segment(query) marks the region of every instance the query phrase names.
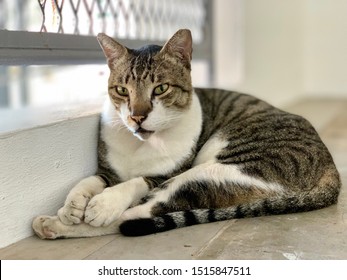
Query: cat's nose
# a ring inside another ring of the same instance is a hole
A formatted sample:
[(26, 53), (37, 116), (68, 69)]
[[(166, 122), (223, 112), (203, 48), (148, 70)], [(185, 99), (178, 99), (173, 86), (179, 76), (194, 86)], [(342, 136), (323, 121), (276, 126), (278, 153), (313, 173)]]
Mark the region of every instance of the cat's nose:
[(139, 125), (148, 117), (146, 116), (140, 116), (132, 115), (129, 117)]

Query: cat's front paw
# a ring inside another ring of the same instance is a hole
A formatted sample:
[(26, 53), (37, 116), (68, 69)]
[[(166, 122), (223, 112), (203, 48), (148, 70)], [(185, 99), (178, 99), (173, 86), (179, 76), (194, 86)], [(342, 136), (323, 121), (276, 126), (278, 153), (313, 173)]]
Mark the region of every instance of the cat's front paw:
[(62, 222), (66, 225), (80, 224), (83, 220), (86, 207), (91, 198), (95, 195), (102, 192), (104, 189), (105, 185), (104, 181), (97, 176), (90, 176), (80, 181), (70, 192), (66, 200), (64, 205), (58, 212), (58, 216)]
[(118, 219), (123, 212), (128, 208), (128, 205), (123, 198), (121, 193), (116, 191), (110, 191), (106, 190), (102, 193), (97, 195), (91, 199), (87, 206), (85, 213), (85, 217), (84, 222), (96, 227), (103, 226), (107, 226)]
[(78, 224), (80, 224), (83, 220), (85, 212), (87, 205), (90, 200), (90, 196), (89, 196), (85, 194), (76, 193), (76, 194), (69, 195), (63, 207), (58, 210), (58, 216), (63, 223), (67, 225)]
[(55, 239), (59, 237), (59, 231), (62, 223), (61, 222), (57, 216), (38, 216), (33, 220), (32, 227), (37, 236), (41, 238), (42, 239)]

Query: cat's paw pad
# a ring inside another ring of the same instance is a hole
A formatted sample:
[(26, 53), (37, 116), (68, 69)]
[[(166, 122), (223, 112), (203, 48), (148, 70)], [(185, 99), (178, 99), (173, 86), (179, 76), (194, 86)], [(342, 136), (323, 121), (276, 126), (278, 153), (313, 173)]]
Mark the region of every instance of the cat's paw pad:
[(55, 239), (60, 236), (58, 235), (59, 227), (59, 223), (61, 223), (58, 217), (56, 216), (40, 216), (38, 217), (37, 217), (33, 220), (32, 227), (37, 236), (41, 238), (42, 239)]
[(85, 210), (87, 205), (90, 200), (90, 196), (81, 194), (76, 194), (69, 198), (68, 198), (63, 207), (58, 210), (58, 216), (62, 222), (63, 223), (67, 225), (78, 224), (79, 224), (83, 221), (84, 217)]
[(107, 226), (119, 218), (122, 213), (126, 210), (127, 206), (123, 204), (121, 198), (113, 193), (109, 192), (104, 192), (97, 195), (90, 200), (86, 209), (84, 222), (96, 227), (103, 226)]

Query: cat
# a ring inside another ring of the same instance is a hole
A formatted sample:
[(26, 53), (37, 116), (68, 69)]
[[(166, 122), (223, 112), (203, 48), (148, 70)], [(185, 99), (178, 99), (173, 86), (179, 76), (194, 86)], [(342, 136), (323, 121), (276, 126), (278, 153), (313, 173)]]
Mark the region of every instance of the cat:
[(33, 229), (40, 238), (48, 239), (95, 236), (118, 233), (130, 236), (140, 236), (198, 224), (224, 220), (308, 211), (322, 208), (337, 203), (341, 182), (331, 155), (310, 123), (302, 117), (284, 112), (250, 95), (218, 89), (193, 88), (191, 78), (192, 38), (189, 29), (180, 29), (163, 46), (151, 45), (138, 49), (129, 49), (101, 32), (97, 38), (106, 57), (110, 72), (108, 84), (108, 95), (101, 116), (98, 149), (98, 169), (96, 175), (85, 178), (76, 185), (68, 195), (64, 205), (55, 216), (39, 216), (33, 220)]

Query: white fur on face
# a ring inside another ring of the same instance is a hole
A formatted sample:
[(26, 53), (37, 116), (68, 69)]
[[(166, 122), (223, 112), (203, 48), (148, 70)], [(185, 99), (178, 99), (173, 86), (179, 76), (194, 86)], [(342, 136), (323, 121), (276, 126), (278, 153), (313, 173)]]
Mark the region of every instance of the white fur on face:
[[(160, 132), (164, 130), (168, 129), (176, 125), (178, 121), (182, 118), (182, 111), (175, 110), (170, 108), (164, 107), (161, 101), (156, 99), (153, 103), (153, 108), (146, 119), (141, 125), (142, 128), (149, 131)], [(130, 116), (130, 112), (126, 103), (124, 101), (120, 107), (119, 115), (125, 126), (137, 137), (141, 140), (145, 140), (142, 135), (135, 133), (139, 126), (135, 122), (131, 120)]]
[[(158, 174), (165, 174), (170, 172), (176, 168), (178, 164), (188, 157), (200, 134), (202, 125), (202, 114), (200, 104), (197, 96), (193, 94), (191, 106), (185, 111), (175, 112), (165, 108), (160, 108), (162, 105), (157, 104), (144, 123), (145, 129), (150, 129), (146, 126), (150, 124), (153, 129), (160, 127), (147, 141), (140, 141), (138, 137), (134, 137), (133, 133), (130, 128), (126, 126), (120, 112), (116, 110), (113, 104), (108, 99), (105, 105), (102, 115), (102, 122), (101, 137), (105, 141), (108, 150), (107, 157), (110, 164), (120, 177), (122, 182), (140, 176), (152, 176)], [(160, 112), (159, 110), (166, 110), (165, 114), (167, 121), (158, 120)], [(174, 118), (177, 113), (180, 117)], [(123, 115), (126, 121), (127, 115)]]

